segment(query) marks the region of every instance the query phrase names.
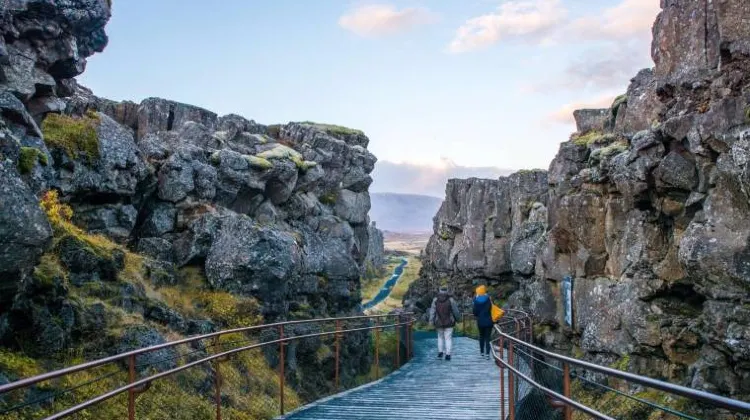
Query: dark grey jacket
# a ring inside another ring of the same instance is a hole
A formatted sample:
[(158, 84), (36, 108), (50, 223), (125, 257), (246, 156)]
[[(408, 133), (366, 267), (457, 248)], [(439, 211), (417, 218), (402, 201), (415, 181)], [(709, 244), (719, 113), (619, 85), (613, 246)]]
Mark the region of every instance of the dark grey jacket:
[[(436, 307), (437, 297), (435, 297), (432, 302), (429, 312), (429, 321), (431, 325), (436, 326), (436, 322), (437, 318), (436, 313)], [(452, 297), (449, 298), (451, 305), (452, 314), (455, 322), (459, 322), (461, 318), (461, 314), (455, 301)]]

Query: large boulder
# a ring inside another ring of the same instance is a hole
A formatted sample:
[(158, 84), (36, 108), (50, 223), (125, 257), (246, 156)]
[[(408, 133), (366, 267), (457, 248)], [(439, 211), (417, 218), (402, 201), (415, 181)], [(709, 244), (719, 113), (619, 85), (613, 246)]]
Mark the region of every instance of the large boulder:
[(206, 274), (211, 286), (236, 293), (258, 296), (265, 304), (264, 310), (273, 313), (283, 313), (283, 304), (289, 283), (299, 274), (301, 257), (300, 249), (292, 234), (259, 226), (250, 219), (242, 216), (231, 216), (222, 220), (221, 228), (210, 248), (206, 260)]
[(12, 296), (18, 281), (36, 265), (38, 259), (50, 243), (52, 232), (50, 224), (37, 199), (19, 177), (12, 162), (6, 160), (0, 162), (0, 224), (0, 286), (2, 301)]
[[(139, 183), (145, 180), (150, 174), (149, 166), (142, 159), (131, 132), (106, 115), (97, 112), (96, 116), (86, 115), (79, 119), (96, 126), (96, 138), (92, 140), (92, 149), (86, 149), (74, 156), (64, 149), (65, 143), (46, 141), (54, 153), (60, 188), (64, 194), (82, 197), (91, 196), (134, 196)], [(65, 136), (52, 130), (64, 130), (65, 125), (76, 124), (75, 120), (64, 117), (55, 125), (50, 124), (45, 134), (47, 137), (56, 135)]]

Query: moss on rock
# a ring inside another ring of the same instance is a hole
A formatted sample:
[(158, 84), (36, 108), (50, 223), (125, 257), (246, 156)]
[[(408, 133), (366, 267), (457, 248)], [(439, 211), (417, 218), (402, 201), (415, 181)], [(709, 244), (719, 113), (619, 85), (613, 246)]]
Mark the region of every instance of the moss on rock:
[(299, 124), (310, 125), (316, 127), (324, 131), (329, 134), (336, 135), (344, 136), (353, 135), (364, 135), (364, 133), (360, 130), (350, 128), (342, 126), (330, 124), (318, 123), (310, 121), (304, 121)]
[(244, 156), (247, 161), (252, 168), (258, 169), (265, 170), (273, 168), (273, 164), (267, 159), (262, 157), (255, 156), (251, 156), (247, 155), (249, 156)]
[(49, 147), (58, 148), (64, 151), (69, 158), (74, 159), (80, 155), (84, 156), (89, 165), (100, 157), (99, 145), (99, 140), (96, 128), (99, 122), (99, 118), (94, 112), (87, 112), (84, 116), (77, 118), (54, 113), (48, 114), (42, 123), (42, 131), (44, 135), (44, 141)]
[(33, 170), (37, 162), (44, 166), (48, 166), (48, 157), (40, 150), (33, 147), (21, 147), (17, 165), (18, 169), (21, 174), (28, 174)]

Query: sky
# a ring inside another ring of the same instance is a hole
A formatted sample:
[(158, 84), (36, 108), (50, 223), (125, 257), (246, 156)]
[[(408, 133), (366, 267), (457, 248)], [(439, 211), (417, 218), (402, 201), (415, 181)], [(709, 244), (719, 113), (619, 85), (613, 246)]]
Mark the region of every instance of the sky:
[(381, 161), (374, 174), (374, 190), (387, 191), (397, 187), (419, 194), (421, 187), (411, 178), (393, 184), (384, 182), (390, 163), (404, 164), (425, 176), (444, 178), (467, 171), (492, 178), (508, 170), (546, 168), (560, 145), (574, 129), (571, 111), (584, 107), (606, 107), (622, 92), (639, 69), (653, 66), (650, 56), (651, 27), (659, 9), (659, 0), (398, 0), (378, 2), (335, 0), (221, 0), (208, 3), (196, 0), (113, 0), (113, 15), (108, 26), (109, 44), (103, 53), (93, 56), (79, 81), (109, 99), (138, 101), (155, 96), (197, 105), (221, 114), (236, 113), (264, 124), (308, 120), (362, 129), (371, 140), (369, 148)]

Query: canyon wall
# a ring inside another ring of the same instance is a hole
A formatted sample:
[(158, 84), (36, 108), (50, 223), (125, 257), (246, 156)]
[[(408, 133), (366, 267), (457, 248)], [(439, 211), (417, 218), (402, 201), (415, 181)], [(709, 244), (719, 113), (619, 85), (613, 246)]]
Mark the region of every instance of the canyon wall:
[[(473, 284), (488, 283), (495, 299), (530, 311), (536, 320), (535, 339), (546, 346), (647, 375), (746, 400), (750, 395), (750, 168), (750, 4), (740, 0), (662, 0), (662, 10), (654, 24), (652, 54), (656, 67), (640, 71), (631, 81), (626, 94), (617, 98), (609, 109), (575, 111), (577, 132), (562, 144), (547, 172), (522, 172), (497, 180), (450, 180), (446, 189), (446, 200), (435, 218), (435, 229), (427, 250), (421, 278), (411, 289), (404, 303), (418, 311), (423, 310), (440, 282), (452, 286), (467, 308)], [(565, 324), (560, 282), (568, 275), (573, 279), (573, 326)]]
[[(148, 98), (139, 103), (117, 102), (98, 97), (73, 79), (84, 71), (87, 57), (104, 49), (108, 41), (104, 28), (111, 14), (109, 0), (10, 0), (0, 5), (0, 345), (33, 358), (50, 359), (74, 350), (87, 359), (122, 350), (124, 342), (135, 348), (162, 342), (167, 338), (208, 332), (244, 323), (359, 314), (360, 278), (366, 266), (383, 264), (382, 235), (369, 223), (369, 188), (376, 158), (367, 149), (369, 139), (359, 130), (310, 122), (266, 126), (236, 115), (220, 116), (202, 108), (158, 98)], [(330, 352), (319, 352), (320, 342), (298, 350), (290, 344), (288, 376), (301, 392), (312, 397), (327, 390), (322, 366), (333, 362)], [(344, 364), (341, 376), (345, 382), (370, 367), (366, 334), (352, 334), (343, 339)], [(14, 372), (0, 371), (0, 381), (17, 379)], [(302, 365), (295, 358), (310, 358)]]

